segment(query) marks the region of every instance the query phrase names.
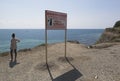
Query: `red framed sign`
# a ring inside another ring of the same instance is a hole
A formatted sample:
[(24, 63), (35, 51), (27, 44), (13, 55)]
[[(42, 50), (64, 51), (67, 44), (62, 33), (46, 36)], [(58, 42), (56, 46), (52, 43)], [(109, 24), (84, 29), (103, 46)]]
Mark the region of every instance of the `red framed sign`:
[(67, 47), (66, 49), (67, 40), (66, 42), (67, 36), (67, 14), (65, 13), (57, 12), (55, 11), (45, 10), (45, 41), (46, 55), (46, 63), (48, 66), (48, 62), (47, 57), (48, 59), (47, 52), (48, 54), (47, 45), (47, 30), (65, 30), (65, 58), (66, 56), (66, 51)]
[(46, 29), (49, 30), (63, 30), (67, 29), (67, 14), (65, 13), (57, 12), (55, 11), (45, 10), (45, 19)]

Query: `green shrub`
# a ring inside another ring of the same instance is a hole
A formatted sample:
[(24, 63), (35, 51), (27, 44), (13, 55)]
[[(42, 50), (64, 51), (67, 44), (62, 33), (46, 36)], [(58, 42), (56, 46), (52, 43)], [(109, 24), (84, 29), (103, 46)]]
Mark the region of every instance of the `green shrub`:
[(119, 27), (120, 29), (120, 20), (116, 22), (114, 26), (116, 28), (118, 28)]

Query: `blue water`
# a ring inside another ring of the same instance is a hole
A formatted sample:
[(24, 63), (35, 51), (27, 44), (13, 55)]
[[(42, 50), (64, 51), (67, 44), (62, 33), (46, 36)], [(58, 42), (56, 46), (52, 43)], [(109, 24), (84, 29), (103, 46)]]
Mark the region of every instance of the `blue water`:
[[(16, 34), (16, 38), (21, 39), (19, 40), (22, 42), (18, 43), (18, 50), (21, 49), (28, 48), (32, 48), (43, 43), (45, 43), (45, 30), (43, 29), (0, 29), (0, 53), (4, 52), (9, 51), (10, 46), (11, 34), (14, 33)], [(88, 45), (94, 44), (97, 41), (104, 30), (102, 29), (68, 29), (67, 32), (67, 40), (77, 40), (81, 43)], [(48, 43), (64, 42), (65, 35), (64, 30), (49, 30), (47, 36), (48, 34)]]

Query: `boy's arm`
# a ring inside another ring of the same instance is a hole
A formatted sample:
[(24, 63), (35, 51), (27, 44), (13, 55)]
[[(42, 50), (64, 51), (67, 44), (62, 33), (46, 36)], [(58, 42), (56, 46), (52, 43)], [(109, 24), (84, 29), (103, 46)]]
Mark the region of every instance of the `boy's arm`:
[(18, 42), (20, 42), (20, 40), (18, 39), (15, 40)]

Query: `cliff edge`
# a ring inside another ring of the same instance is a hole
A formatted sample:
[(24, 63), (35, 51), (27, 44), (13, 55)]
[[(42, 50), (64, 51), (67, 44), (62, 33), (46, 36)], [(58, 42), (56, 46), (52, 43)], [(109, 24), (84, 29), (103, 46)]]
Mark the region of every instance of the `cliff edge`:
[(97, 40), (97, 44), (100, 43), (113, 42), (120, 42), (120, 20), (116, 22), (112, 28), (106, 28), (105, 30), (98, 41)]

